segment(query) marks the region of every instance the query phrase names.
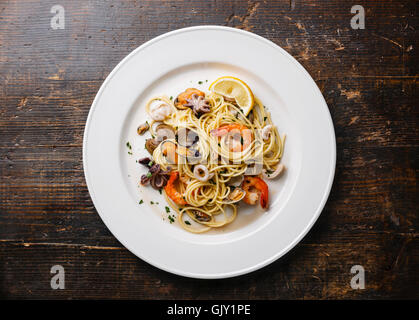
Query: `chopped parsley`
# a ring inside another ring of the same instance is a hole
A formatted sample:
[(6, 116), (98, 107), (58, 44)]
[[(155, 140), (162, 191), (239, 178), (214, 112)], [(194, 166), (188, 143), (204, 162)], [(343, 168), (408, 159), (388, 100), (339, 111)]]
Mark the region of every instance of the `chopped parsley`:
[(169, 215), (168, 218), (171, 224), (175, 222), (175, 220), (173, 216), (171, 215)]
[(134, 154), (132, 152), (128, 151), (128, 154), (130, 155)]
[(268, 120), (267, 119), (266, 115), (264, 118), (264, 121)]
[(173, 98), (173, 96), (170, 96), (170, 100), (174, 99)]
[(154, 204), (154, 202), (152, 201), (150, 201), (150, 204)]
[(242, 136), (240, 139), (241, 145), (244, 145), (244, 140)]
[(132, 147), (129, 141), (127, 143), (126, 141), (126, 145), (131, 151)]
[(146, 178), (151, 178), (152, 177), (152, 173), (150, 172), (148, 172), (146, 176), (148, 177)]
[(162, 190), (160, 189), (158, 190), (160, 194), (162, 194)]
[(190, 222), (186, 220), (184, 223), (188, 225), (192, 225), (191, 224)]
[(165, 206), (165, 209), (167, 213), (170, 213), (170, 208), (167, 206)]
[(139, 202), (139, 204), (142, 204), (144, 201), (141, 199)]
[(198, 84), (202, 85), (200, 84), (204, 83), (202, 81), (198, 81)]

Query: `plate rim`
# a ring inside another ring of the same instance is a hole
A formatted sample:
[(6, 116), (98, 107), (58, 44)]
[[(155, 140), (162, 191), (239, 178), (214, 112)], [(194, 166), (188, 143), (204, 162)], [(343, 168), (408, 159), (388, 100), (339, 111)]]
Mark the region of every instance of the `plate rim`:
[[(151, 265), (161, 270), (174, 274), (190, 278), (209, 279), (222, 279), (235, 277), (253, 272), (262, 268), (272, 263), (285, 255), (299, 243), (310, 231), (322, 212), (330, 194), (334, 181), (336, 166), (336, 136), (332, 118), (327, 104), (322, 93), (314, 80), (305, 68), (290, 54), (281, 47), (272, 41), (254, 33), (247, 31), (230, 27), (214, 25), (201, 25), (177, 29), (160, 35), (145, 42), (133, 50), (120, 61), (107, 76), (97, 93), (91, 105), (86, 122), (83, 137), (83, 148), (82, 152), (83, 160), (83, 169), (87, 188), (98, 215), (111, 233), (124, 247), (137, 257)], [(326, 109), (327, 119), (331, 133), (333, 143), (331, 145), (331, 156), (327, 184), (321, 200), (310, 221), (294, 240), (276, 254), (267, 259), (255, 264), (250, 267), (224, 273), (204, 274), (185, 272), (175, 269), (171, 269), (165, 265), (140, 255), (132, 249), (115, 235), (103, 215), (101, 215), (98, 209), (98, 201), (92, 188), (87, 167), (87, 142), (89, 129), (100, 97), (113, 77), (125, 63), (142, 50), (156, 42), (176, 34), (186, 32), (195, 31), (197, 30), (219, 30), (238, 33), (266, 43), (282, 54), (310, 79), (313, 85), (314, 90), (319, 94)]]

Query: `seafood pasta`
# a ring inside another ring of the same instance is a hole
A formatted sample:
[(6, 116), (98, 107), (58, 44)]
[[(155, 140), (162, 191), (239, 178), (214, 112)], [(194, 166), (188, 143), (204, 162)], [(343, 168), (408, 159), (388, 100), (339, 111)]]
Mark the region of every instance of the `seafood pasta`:
[(269, 188), (264, 180), (278, 178), (285, 168), (280, 162), (284, 149), (285, 136), (281, 137), (271, 118), (270, 114), (259, 100), (255, 98), (250, 88), (242, 80), (231, 77), (221, 77), (212, 83), (207, 93), (194, 88), (188, 88), (173, 100), (163, 96), (154, 97), (147, 102), (146, 110), (151, 120), (137, 127), (139, 135), (149, 131), (151, 136), (146, 142), (145, 146), (151, 157), (140, 159), (140, 163), (148, 168), (148, 173), (143, 175), (140, 184), (145, 185), (150, 184), (153, 188), (164, 191), (165, 198), (177, 214), (177, 220), (182, 227), (190, 232), (199, 233), (224, 226), (234, 221), (238, 213), (240, 202), (250, 205), (257, 205), (266, 210), (269, 205)]

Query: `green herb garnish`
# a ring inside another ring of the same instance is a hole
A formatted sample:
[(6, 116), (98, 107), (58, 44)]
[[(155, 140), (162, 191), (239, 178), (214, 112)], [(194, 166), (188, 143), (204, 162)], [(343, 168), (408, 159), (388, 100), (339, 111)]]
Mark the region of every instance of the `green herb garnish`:
[(143, 202), (142, 198), (139, 202), (139, 204), (142, 204)]
[(126, 141), (126, 145), (131, 151), (132, 147), (129, 141), (127, 143)]
[(167, 206), (165, 206), (165, 209), (167, 213), (170, 213), (170, 208)]
[(198, 84), (202, 84), (203, 82), (202, 81), (198, 81)]
[(169, 215), (168, 217), (170, 221), (171, 224), (175, 222), (175, 218), (174, 220), (173, 216)]
[(146, 176), (148, 177), (146, 178), (151, 178), (152, 177), (152, 173), (150, 172), (148, 172)]
[(188, 225), (190, 225), (192, 224), (188, 221), (183, 222)]

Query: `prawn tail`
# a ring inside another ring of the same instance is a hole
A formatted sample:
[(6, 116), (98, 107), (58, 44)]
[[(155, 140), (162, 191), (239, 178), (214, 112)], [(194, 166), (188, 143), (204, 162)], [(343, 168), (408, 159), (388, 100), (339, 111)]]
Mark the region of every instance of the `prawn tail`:
[(266, 193), (262, 192), (260, 198), (260, 204), (263, 209), (267, 209), (268, 207), (269, 200), (268, 197), (268, 193)]
[(187, 204), (187, 203), (182, 196), (176, 189), (174, 185), (174, 182), (178, 179), (179, 175), (179, 172), (175, 171), (174, 170), (171, 174), (169, 179), (164, 189), (168, 197), (174, 202), (178, 205), (182, 206)]

